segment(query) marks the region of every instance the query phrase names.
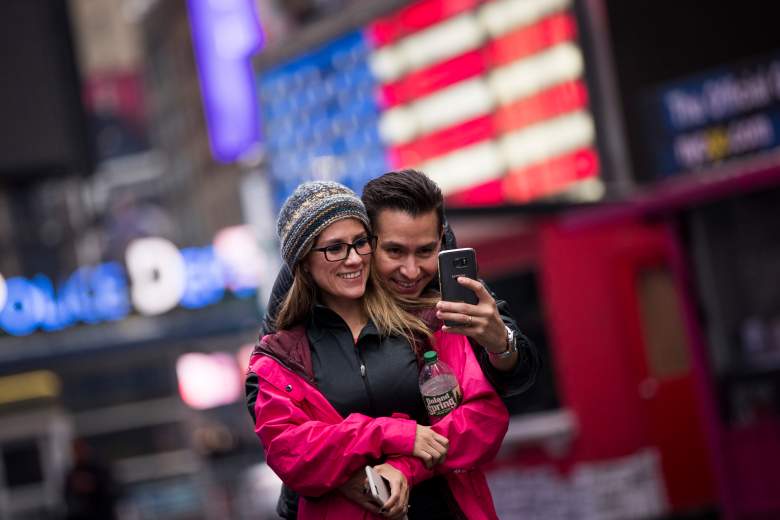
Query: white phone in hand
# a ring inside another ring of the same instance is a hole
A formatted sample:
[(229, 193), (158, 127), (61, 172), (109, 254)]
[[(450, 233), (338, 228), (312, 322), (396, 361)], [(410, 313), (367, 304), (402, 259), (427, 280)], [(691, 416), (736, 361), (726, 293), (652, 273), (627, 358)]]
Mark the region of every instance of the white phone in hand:
[[(386, 503), (390, 496), (389, 483), (382, 477), (370, 466), (366, 466), (365, 471), (369, 488), (369, 494), (377, 505), (381, 507)], [(404, 515), (401, 520), (408, 520), (408, 516)]]
[(382, 507), (390, 497), (390, 493), (388, 483), (370, 466), (366, 466), (365, 471), (368, 483), (369, 493), (370, 495), (378, 506)]

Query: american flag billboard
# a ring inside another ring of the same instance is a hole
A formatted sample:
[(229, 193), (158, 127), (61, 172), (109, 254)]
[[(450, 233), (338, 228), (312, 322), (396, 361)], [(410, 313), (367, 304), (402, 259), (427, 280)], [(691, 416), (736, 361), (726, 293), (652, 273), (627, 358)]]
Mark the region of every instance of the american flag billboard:
[(261, 69), (257, 77), (261, 117), (270, 173), (279, 203), (302, 181), (318, 177), (343, 182), (359, 192), (366, 181), (394, 168), (420, 168), (440, 185), (450, 206), (521, 204), (566, 192), (599, 193), (600, 183), (595, 127), (589, 104), (583, 55), (578, 42), (578, 27), (571, 0), (426, 0), (414, 2), (281, 63)]

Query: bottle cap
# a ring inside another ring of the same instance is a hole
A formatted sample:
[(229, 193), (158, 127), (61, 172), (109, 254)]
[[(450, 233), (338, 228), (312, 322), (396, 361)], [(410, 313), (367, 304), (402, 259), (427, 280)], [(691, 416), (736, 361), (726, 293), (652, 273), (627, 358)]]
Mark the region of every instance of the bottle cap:
[(424, 360), (426, 364), (431, 364), (437, 362), (438, 358), (437, 352), (433, 351), (426, 351), (423, 356)]

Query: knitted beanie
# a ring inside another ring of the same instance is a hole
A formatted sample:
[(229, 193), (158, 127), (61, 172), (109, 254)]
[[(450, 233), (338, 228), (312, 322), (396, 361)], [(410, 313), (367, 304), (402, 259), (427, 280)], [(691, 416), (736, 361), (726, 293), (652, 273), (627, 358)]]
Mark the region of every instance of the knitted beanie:
[(347, 218), (355, 218), (370, 228), (368, 216), (364, 204), (352, 190), (341, 184), (329, 181), (312, 181), (300, 184), (284, 203), (277, 219), (277, 231), (281, 244), (281, 254), (285, 262), (292, 268), (301, 260), (321, 232), (332, 223)]

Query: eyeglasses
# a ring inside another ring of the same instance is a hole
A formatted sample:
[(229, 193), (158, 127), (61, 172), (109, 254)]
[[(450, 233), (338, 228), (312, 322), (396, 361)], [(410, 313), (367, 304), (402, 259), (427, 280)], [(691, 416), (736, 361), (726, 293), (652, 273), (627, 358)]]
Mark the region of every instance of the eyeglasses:
[(341, 261), (349, 257), (351, 249), (355, 250), (357, 254), (365, 256), (370, 254), (374, 251), (377, 241), (377, 236), (360, 237), (351, 243), (336, 243), (326, 246), (318, 248), (312, 248), (312, 251), (316, 251), (324, 253), (326, 260), (332, 262)]

